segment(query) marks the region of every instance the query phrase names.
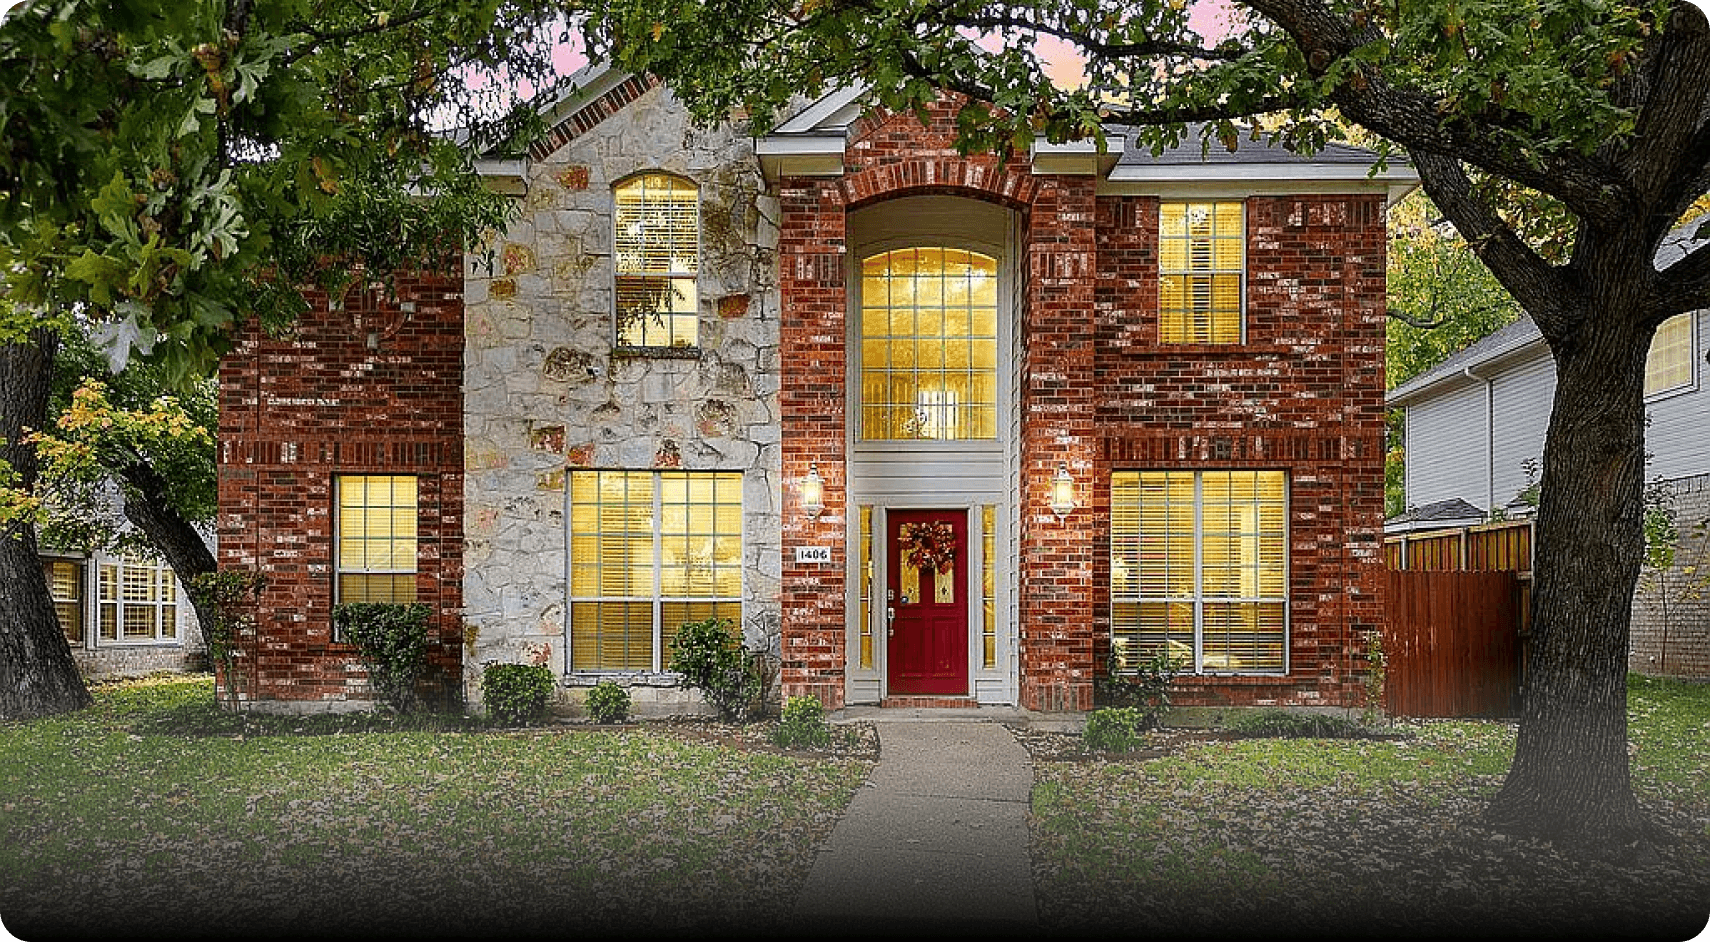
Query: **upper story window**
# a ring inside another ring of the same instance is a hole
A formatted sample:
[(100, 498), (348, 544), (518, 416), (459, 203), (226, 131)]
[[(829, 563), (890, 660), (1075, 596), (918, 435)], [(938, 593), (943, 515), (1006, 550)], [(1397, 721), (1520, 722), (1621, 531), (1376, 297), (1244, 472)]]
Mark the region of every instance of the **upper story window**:
[(1644, 394), (1649, 397), (1692, 387), (1695, 383), (1695, 354), (1697, 347), (1694, 329), (1696, 314), (1688, 312), (1671, 317), (1660, 325), (1653, 337), (1647, 359)]
[(416, 601), (417, 543), (417, 478), (410, 476), (367, 475), (345, 475), (335, 478), (336, 531), (335, 544), (335, 603), (372, 602), (407, 603)]
[(1245, 241), (1244, 204), (1239, 201), (1163, 202), (1160, 207), (1159, 256), (1159, 342), (1166, 344), (1235, 344), (1243, 341), (1244, 326), (1243, 307), (1245, 267), (1244, 253)]
[(916, 247), (880, 253), (863, 260), (861, 295), (861, 435), (866, 440), (992, 440), (996, 439), (997, 267), (995, 258), (971, 251), (937, 247)]
[(644, 173), (618, 184), (614, 191), (614, 238), (616, 343), (626, 347), (694, 348), (698, 342), (698, 303), (697, 284), (699, 245), (698, 190), (692, 182), (662, 173)]

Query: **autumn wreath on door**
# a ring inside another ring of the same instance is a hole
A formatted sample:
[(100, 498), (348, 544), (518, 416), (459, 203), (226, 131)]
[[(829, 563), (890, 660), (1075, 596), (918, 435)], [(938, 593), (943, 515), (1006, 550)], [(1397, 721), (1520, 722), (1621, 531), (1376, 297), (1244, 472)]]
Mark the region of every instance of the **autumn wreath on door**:
[(952, 570), (954, 564), (956, 539), (953, 524), (948, 521), (933, 521), (929, 523), (904, 523), (899, 528), (899, 548), (906, 565), (921, 570), (934, 570), (941, 574)]

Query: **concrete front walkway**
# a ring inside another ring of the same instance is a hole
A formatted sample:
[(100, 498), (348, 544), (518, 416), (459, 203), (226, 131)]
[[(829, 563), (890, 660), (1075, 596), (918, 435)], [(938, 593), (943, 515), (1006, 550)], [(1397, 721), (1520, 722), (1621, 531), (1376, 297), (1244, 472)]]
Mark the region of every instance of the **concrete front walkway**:
[(993, 722), (888, 720), (876, 724), (880, 745), (880, 761), (820, 851), (795, 910), (795, 922), (802, 930), (843, 932), (891, 929), (1023, 930), (1037, 927), (1037, 913), (1028, 850), (1027, 812), (1033, 772), (1026, 751), (1006, 728)]

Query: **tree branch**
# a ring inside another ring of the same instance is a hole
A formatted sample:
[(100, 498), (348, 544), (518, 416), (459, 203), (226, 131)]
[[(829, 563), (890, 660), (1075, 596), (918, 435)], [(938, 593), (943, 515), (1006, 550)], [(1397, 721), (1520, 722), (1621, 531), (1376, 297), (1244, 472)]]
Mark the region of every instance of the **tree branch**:
[(1544, 261), (1492, 209), (1471, 195), (1471, 182), (1457, 159), (1429, 152), (1408, 150), (1428, 195), (1496, 278), (1536, 321), (1546, 337), (1566, 335), (1576, 312), (1562, 306), (1578, 295), (1564, 280), (1561, 272)]

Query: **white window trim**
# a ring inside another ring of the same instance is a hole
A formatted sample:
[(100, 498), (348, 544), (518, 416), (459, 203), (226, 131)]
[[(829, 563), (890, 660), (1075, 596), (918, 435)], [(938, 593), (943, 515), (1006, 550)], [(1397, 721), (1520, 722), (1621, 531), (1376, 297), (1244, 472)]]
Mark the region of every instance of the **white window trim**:
[[(1688, 325), (1686, 342), (1687, 348), (1688, 379), (1682, 383), (1644, 394), (1644, 401), (1648, 404), (1683, 394), (1696, 391), (1699, 387), (1699, 354), (1700, 350), (1699, 325), (1700, 311), (1693, 311), (1676, 315), (1664, 321), (1665, 324), (1677, 317), (1684, 317)], [(1650, 351), (1647, 351), (1647, 374), (1649, 361)]]
[[(332, 576), (331, 596), (333, 605), (342, 604), (341, 593), (341, 576), (348, 574), (377, 575), (419, 575), (421, 571), (420, 556), (422, 543), (420, 534), (421, 488), (422, 476), (414, 474), (397, 474), (386, 472), (359, 472), (353, 471), (334, 474), (332, 480), (331, 515), (333, 519), (331, 572)], [(417, 530), (415, 538), (415, 558), (412, 567), (397, 569), (345, 568), (339, 563), (343, 522), (342, 493), (343, 481), (350, 478), (371, 478), (375, 477), (412, 478), (416, 483)], [(337, 636), (336, 628), (334, 641), (345, 640)]]
[[(1203, 346), (1232, 347), (1249, 345), (1247, 310), (1249, 280), (1248, 197), (1243, 195), (1226, 197), (1204, 196), (1178, 196), (1161, 198), (1159, 202), (1159, 216), (1156, 234), (1156, 250), (1159, 261), (1157, 276), (1160, 283), (1158, 294), (1159, 307), (1155, 313), (1158, 329), (1158, 344), (1160, 348)], [(1167, 276), (1181, 276), (1231, 274), (1231, 270), (1215, 269), (1203, 272), (1188, 270), (1164, 270), (1162, 263), (1162, 246), (1164, 235), (1162, 227), (1162, 207), (1172, 204), (1192, 205), (1196, 203), (1238, 203), (1241, 208), (1241, 217), (1239, 287), (1239, 339), (1232, 343), (1210, 341), (1206, 342), (1189, 342), (1165, 341), (1162, 337), (1162, 299), (1161, 280)]]
[[(1191, 470), (1194, 477), (1193, 507), (1194, 589), (1192, 596), (1152, 597), (1139, 593), (1119, 598), (1114, 591), (1114, 567), (1107, 583), (1111, 604), (1190, 604), (1193, 611), (1193, 661), (1186, 672), (1199, 676), (1288, 676), (1291, 668), (1292, 606), (1289, 592), (1292, 558), (1290, 536), (1292, 530), (1290, 508), (1292, 482), (1287, 470), (1270, 468), (1248, 469), (1211, 468), (1195, 469), (1119, 469), (1114, 473), (1182, 472)], [(1277, 471), (1283, 475), (1282, 503), (1284, 511), (1282, 597), (1219, 597), (1209, 600), (1205, 594), (1203, 576), (1204, 542), (1204, 517), (1203, 478), (1206, 473), (1218, 473), (1231, 470)], [(1204, 612), (1207, 601), (1218, 604), (1231, 603), (1282, 604), (1282, 666), (1280, 670), (1208, 670), (1204, 669)], [(1115, 554), (1113, 529), (1107, 544), (1107, 555), (1113, 561)]]
[[(90, 560), (85, 572), (93, 579), (93, 593), (86, 597), (84, 620), (86, 631), (84, 649), (91, 650), (103, 647), (180, 646), (184, 644), (185, 622), (185, 608), (189, 603), (183, 586), (168, 564), (162, 562), (114, 557)], [(171, 603), (158, 599), (153, 602), (124, 600), (124, 569), (130, 565), (150, 569), (158, 583), (163, 572), (170, 581), (175, 594)], [(155, 634), (149, 638), (125, 637), (125, 609), (135, 607), (155, 608)], [(115, 598), (110, 601), (100, 598), (100, 571), (109, 567), (116, 569)], [(101, 611), (107, 605), (113, 605), (115, 636), (109, 639), (101, 635)], [(173, 607), (172, 624), (174, 635), (163, 636), (160, 630), (165, 621), (160, 610), (169, 604)]]
[[(695, 475), (728, 474), (736, 477), (745, 490), (747, 476), (739, 471), (721, 470), (578, 468), (569, 472), (647, 473), (653, 476), (651, 520), (652, 556), (652, 596), (578, 596), (574, 594), (574, 491), (568, 475), (564, 486), (566, 575), (565, 583), (564, 660), (567, 675), (583, 678), (633, 678), (655, 676), (675, 682), (681, 676), (666, 670), (667, 655), (663, 648), (663, 606), (668, 603), (736, 604), (739, 610), (738, 629), (744, 625), (746, 616), (747, 566), (740, 568), (738, 595), (730, 596), (665, 599), (661, 594), (664, 542), (660, 530), (663, 517), (663, 489), (658, 485), (662, 475), (668, 473)], [(578, 603), (650, 603), (652, 625), (652, 663), (649, 670), (623, 670), (607, 668), (580, 668), (574, 665), (574, 606)], [(741, 556), (745, 561), (748, 547), (746, 527), (746, 500), (739, 504), (739, 515), (743, 520)]]
[[(610, 210), (608, 215), (611, 240), (611, 261), (609, 273), (609, 285), (611, 293), (610, 318), (611, 343), (614, 349), (664, 355), (695, 356), (702, 350), (702, 327), (700, 323), (701, 293), (701, 271), (705, 267), (703, 258), (705, 234), (700, 182), (683, 174), (652, 168), (631, 173), (611, 184), (608, 193)], [(623, 342), (618, 321), (618, 279), (623, 273), (619, 271), (617, 252), (617, 192), (623, 186), (647, 175), (666, 176), (692, 187), (696, 195), (695, 203), (696, 269), (694, 273), (673, 273), (662, 276), (668, 279), (689, 278), (694, 281), (696, 290), (695, 343), (680, 347), (627, 344)]]

